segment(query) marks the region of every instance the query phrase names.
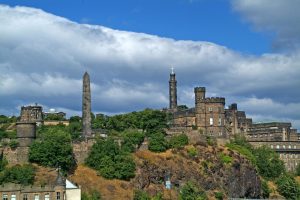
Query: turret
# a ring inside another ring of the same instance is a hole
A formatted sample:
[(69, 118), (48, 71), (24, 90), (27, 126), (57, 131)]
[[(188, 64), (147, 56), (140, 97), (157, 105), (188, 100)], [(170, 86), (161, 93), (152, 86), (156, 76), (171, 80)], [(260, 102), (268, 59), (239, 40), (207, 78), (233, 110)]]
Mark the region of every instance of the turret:
[(196, 87), (194, 88), (195, 98), (195, 104), (197, 108), (197, 104), (204, 101), (205, 100), (205, 96), (206, 88), (204, 87)]

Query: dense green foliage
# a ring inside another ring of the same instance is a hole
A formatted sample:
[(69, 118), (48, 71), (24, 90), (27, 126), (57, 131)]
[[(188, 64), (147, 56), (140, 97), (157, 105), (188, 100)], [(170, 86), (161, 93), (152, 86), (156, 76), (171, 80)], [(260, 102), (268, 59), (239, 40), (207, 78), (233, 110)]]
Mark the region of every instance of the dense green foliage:
[(121, 135), (123, 139), (122, 145), (122, 149), (125, 151), (130, 152), (134, 152), (138, 146), (140, 146), (144, 140), (145, 136), (146, 135), (142, 132), (135, 130), (125, 130)]
[(295, 200), (300, 198), (300, 188), (298, 184), (295, 179), (291, 176), (286, 174), (282, 174), (276, 181), (277, 187), (277, 191), (283, 196), (288, 199), (295, 199)]
[(99, 200), (103, 199), (101, 197), (101, 195), (98, 191), (94, 190), (93, 191), (88, 194), (88, 193), (83, 192), (81, 196), (81, 199), (84, 200)]
[(0, 184), (6, 183), (10, 183), (9, 182), (18, 184), (27, 185), (33, 184), (34, 180), (35, 172), (35, 170), (33, 166), (29, 164), (25, 164), (27, 165), (17, 165), (9, 168), (3, 169), (5, 170), (0, 173)]
[(181, 188), (180, 192), (179, 197), (180, 200), (203, 200), (207, 199), (207, 197), (204, 190), (203, 190), (199, 188), (192, 182), (188, 182)]
[(285, 173), (285, 169), (283, 161), (280, 160), (278, 154), (277, 154), (271, 149), (265, 146), (254, 149), (246, 140), (245, 138), (240, 136), (236, 136), (230, 143), (226, 145), (229, 149), (235, 150), (250, 160), (252, 164), (256, 166), (260, 175), (265, 178), (268, 179), (274, 179), (278, 177), (282, 174)]
[(162, 194), (161, 193), (157, 193), (156, 195), (152, 197), (144, 191), (142, 190), (136, 190), (135, 189), (134, 194), (133, 200), (163, 200)]
[(0, 124), (9, 123), (13, 123), (17, 121), (17, 117), (16, 116), (8, 117), (4, 115), (0, 115)]
[(263, 180), (262, 180), (262, 185), (261, 183), (262, 189), (262, 197), (265, 198), (269, 198), (271, 191), (269, 187), (268, 186), (267, 181)]
[(162, 152), (168, 149), (168, 144), (166, 140), (165, 139), (165, 135), (161, 132), (156, 132), (158, 133), (153, 133), (150, 138), (148, 148), (150, 151), (157, 152)]
[(233, 160), (233, 158), (228, 155), (225, 154), (221, 152), (220, 154), (219, 152), (219, 157), (221, 162), (224, 164), (231, 164)]
[(109, 138), (104, 140), (99, 140), (94, 144), (90, 153), (86, 160), (86, 164), (90, 167), (95, 169), (99, 171), (102, 176), (109, 179), (115, 178), (120, 179), (127, 180), (135, 176), (135, 164), (131, 155), (126, 152), (122, 151), (120, 147), (116, 143), (113, 139)]
[(29, 160), (32, 162), (37, 163), (43, 166), (54, 167), (61, 167), (65, 171), (72, 169), (75, 165), (75, 161), (73, 155), (71, 143), (71, 139), (70, 135), (64, 126), (55, 126), (43, 127), (39, 132), (39, 139), (34, 141), (30, 148), (29, 155)]
[(121, 132), (126, 130), (127, 129), (140, 129), (150, 134), (156, 131), (166, 127), (167, 118), (165, 113), (157, 110), (147, 109), (138, 112), (134, 112), (126, 114), (112, 116), (98, 115), (96, 117), (92, 122), (93, 129), (94, 128), (99, 128), (118, 131)]
[(182, 147), (188, 144), (188, 139), (187, 135), (183, 134), (179, 134), (181, 135), (175, 135), (170, 138), (169, 145), (170, 148), (177, 148)]
[(279, 159), (279, 155), (277, 154), (271, 149), (267, 147), (263, 146), (258, 148), (253, 151), (256, 158), (256, 165), (261, 176), (268, 179), (273, 179), (278, 177), (283, 173), (285, 172), (285, 167), (283, 161)]

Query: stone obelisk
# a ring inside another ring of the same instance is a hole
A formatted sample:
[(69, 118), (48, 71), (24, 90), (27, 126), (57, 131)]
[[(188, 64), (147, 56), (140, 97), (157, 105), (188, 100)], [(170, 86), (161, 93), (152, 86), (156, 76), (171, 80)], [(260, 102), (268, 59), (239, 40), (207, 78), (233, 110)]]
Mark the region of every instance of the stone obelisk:
[(90, 80), (89, 73), (85, 72), (83, 78), (83, 86), (82, 105), (82, 117), (83, 133), (82, 131), (83, 137), (89, 137), (92, 135), (91, 126), (91, 99)]

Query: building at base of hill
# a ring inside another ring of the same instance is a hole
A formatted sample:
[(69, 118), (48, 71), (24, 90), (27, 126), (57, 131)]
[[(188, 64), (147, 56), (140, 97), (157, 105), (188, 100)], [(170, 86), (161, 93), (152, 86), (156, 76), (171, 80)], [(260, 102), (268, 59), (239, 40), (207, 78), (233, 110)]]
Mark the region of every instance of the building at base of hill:
[(36, 186), (32, 185), (28, 186), (23, 186), (18, 184), (10, 183), (4, 184), (0, 186), (0, 197), (4, 200), (80, 200), (81, 198), (81, 188), (75, 185), (69, 181), (58, 175), (54, 184), (52, 185)]

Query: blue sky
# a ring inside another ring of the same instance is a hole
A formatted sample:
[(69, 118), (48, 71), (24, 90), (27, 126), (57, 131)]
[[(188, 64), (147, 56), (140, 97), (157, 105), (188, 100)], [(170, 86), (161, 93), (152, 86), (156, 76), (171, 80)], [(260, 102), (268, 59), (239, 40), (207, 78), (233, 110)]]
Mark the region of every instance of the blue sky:
[(244, 110), (255, 122), (270, 121), (291, 121), (295, 128), (300, 128), (300, 23), (299, 0), (167, 0), (89, 1), (85, 0), (73, 1), (44, 0), (0, 1), (0, 114), (10, 115), (19, 113), (20, 106), (36, 103), (43, 105), (45, 112), (51, 108), (65, 112), (69, 115), (81, 115), (81, 102), (82, 76), (85, 71), (89, 72), (92, 84), (92, 110), (96, 113), (115, 114), (150, 108), (168, 107), (168, 82), (171, 65), (175, 68), (178, 84), (178, 103), (194, 106), (193, 87), (205, 85), (208, 97), (219, 96), (226, 98), (226, 106), (236, 101), (240, 110)]
[(59, 16), (65, 17), (78, 23), (99, 24), (115, 29), (146, 33), (166, 37), (182, 40), (210, 41), (242, 52), (254, 54), (259, 54), (271, 51), (271, 33), (260, 32), (254, 31), (253, 27), (242, 19), (237, 12), (232, 9), (230, 1), (226, 0), (124, 0), (103, 0), (99, 1), (95, 0), (90, 1), (88, 0), (66, 0), (62, 1), (44, 0), (40, 1), (32, 0), (3, 0), (2, 3), (13, 6), (20, 5), (43, 9), (43, 10)]

